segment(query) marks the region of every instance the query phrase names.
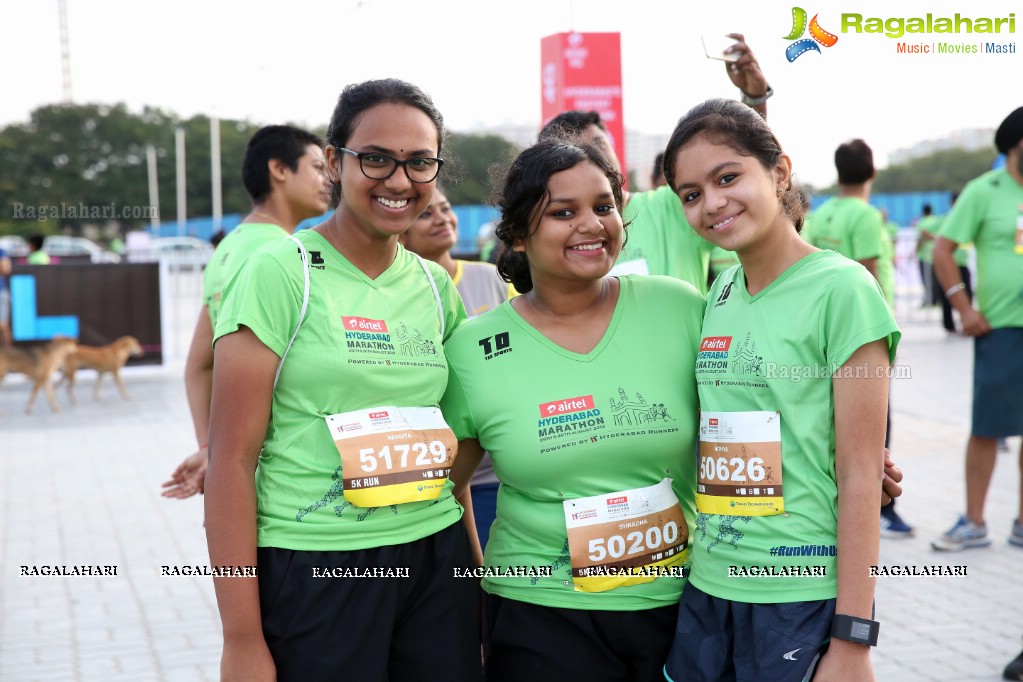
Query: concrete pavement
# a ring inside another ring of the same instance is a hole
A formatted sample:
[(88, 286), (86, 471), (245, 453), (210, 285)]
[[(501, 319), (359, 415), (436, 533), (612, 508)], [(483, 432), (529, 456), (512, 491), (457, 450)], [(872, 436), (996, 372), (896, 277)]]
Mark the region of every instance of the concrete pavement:
[[(80, 377), (79, 404), (53, 415), (42, 401), (30, 417), (22, 413), (29, 386), (8, 379), (0, 389), (0, 681), (37, 680), (216, 680), (220, 650), (220, 628), (210, 578), (161, 575), (161, 566), (208, 564), (203, 530), (201, 497), (182, 501), (161, 499), (158, 485), (194, 445), (178, 362), (169, 369), (139, 369), (125, 377), (134, 400), (124, 403), (108, 384), (103, 402), (92, 402), (90, 372)], [(963, 505), (962, 462), (969, 420), (972, 341), (946, 338), (934, 311), (919, 312), (903, 304), (899, 317), (905, 334), (897, 364), (907, 365), (913, 377), (893, 382), (893, 453), (908, 477), (898, 512), (918, 530), (916, 539), (882, 542), (882, 565), (965, 565), (967, 576), (878, 578), (877, 615), (883, 627), (874, 658), (879, 680), (998, 680), (1003, 666), (1020, 651), (1023, 628), (1023, 550), (1005, 544), (1020, 492), (1016, 454), (1001, 454), (986, 511), (995, 546), (956, 554), (936, 554), (928, 541), (951, 525)], [(53, 566), (116, 566), (116, 575), (86, 576), (21, 575), (23, 567)], [(1018, 453), (1019, 438), (1010, 441)]]

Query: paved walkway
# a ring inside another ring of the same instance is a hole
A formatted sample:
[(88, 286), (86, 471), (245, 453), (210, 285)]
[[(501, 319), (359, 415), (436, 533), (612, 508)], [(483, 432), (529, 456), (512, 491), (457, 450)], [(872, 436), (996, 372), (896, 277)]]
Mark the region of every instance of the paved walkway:
[[(200, 498), (174, 502), (159, 497), (159, 484), (193, 445), (179, 364), (169, 369), (132, 371), (126, 379), (134, 400), (124, 403), (107, 384), (102, 403), (91, 401), (91, 379), (83, 375), (79, 391), (80, 403), (54, 415), (40, 402), (33, 417), (21, 413), (29, 388), (22, 382), (7, 381), (0, 393), (0, 681), (216, 680), (220, 649), (219, 623), (210, 578), (161, 576), (161, 565), (207, 564)], [(987, 512), (995, 540), (993, 548), (942, 556), (930, 551), (928, 541), (948, 527), (962, 507), (962, 453), (967, 432), (972, 345), (967, 339), (946, 339), (934, 311), (907, 310), (901, 315), (905, 336), (898, 363), (910, 367), (912, 378), (894, 382), (894, 454), (909, 478), (899, 512), (918, 529), (917, 539), (882, 542), (882, 565), (966, 564), (967, 577), (887, 577), (878, 580), (877, 605), (882, 631), (874, 663), (880, 680), (999, 680), (1002, 667), (1019, 652), (1023, 630), (1022, 551), (1005, 543), (1017, 500), (1019, 481), (1015, 455), (1000, 454)], [(117, 576), (22, 576), (21, 565), (115, 565)]]

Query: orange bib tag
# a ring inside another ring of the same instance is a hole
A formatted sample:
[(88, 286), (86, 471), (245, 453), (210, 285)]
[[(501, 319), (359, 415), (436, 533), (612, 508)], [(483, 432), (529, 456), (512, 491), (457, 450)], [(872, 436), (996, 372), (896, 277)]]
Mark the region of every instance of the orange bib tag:
[(697, 510), (702, 513), (741, 516), (764, 516), (784, 513), (780, 413), (764, 411), (736, 412), (713, 412), (701, 411), (697, 498)]
[(453, 433), (444, 420), (440, 410), (435, 407), (403, 407), (386, 406), (331, 415), (325, 418), (341, 457), (344, 497), (355, 506), (376, 507), (436, 499), (441, 494), (457, 452), (457, 442)]
[(624, 586), (650, 582), (663, 575), (684, 575), (689, 533), (686, 520), (671, 486), (671, 479), (666, 478), (656, 485), (596, 496), (567, 500), (563, 503), (570, 551), (573, 582), (576, 591), (601, 592)]

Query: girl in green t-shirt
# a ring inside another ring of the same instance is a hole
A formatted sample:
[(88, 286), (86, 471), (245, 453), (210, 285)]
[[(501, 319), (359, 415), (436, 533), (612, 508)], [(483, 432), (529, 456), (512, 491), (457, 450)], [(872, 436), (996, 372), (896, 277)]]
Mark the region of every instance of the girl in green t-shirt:
[(226, 286), (217, 323), (206, 495), (206, 529), (212, 566), (258, 567), (258, 577), (216, 577), (214, 583), (225, 636), (221, 672), (223, 680), (297, 680), (382, 679), (409, 682), (477, 682), (481, 675), (478, 628), (478, 585), (452, 574), (473, 561), (471, 546), (448, 475), (456, 441), (437, 408), (448, 378), (442, 345), (466, 315), (452, 282), (441, 267), (418, 258), (399, 245), (399, 237), (428, 206), (442, 163), (443, 119), (427, 95), (411, 84), (387, 78), (347, 86), (340, 96), (327, 131), (326, 159), (336, 211), (321, 224), (253, 253)]
[(697, 377), (701, 408), (697, 528), (690, 581), (682, 595), (676, 637), (665, 671), (670, 680), (801, 680), (816, 665), (816, 680), (874, 680), (867, 644), (876, 643), (877, 624), (873, 622), (874, 577), (879, 551), (879, 479), (883, 476), (888, 369), (900, 335), (877, 284), (862, 266), (808, 244), (798, 234), (804, 210), (793, 182), (790, 160), (761, 116), (737, 102), (717, 99), (698, 105), (678, 122), (665, 151), (666, 179), (679, 198), (691, 226), (703, 239), (738, 254), (740, 266), (717, 280), (709, 294)]
[(687, 544), (692, 528), (695, 475), (696, 395), (693, 373), (704, 300), (692, 285), (664, 276), (608, 276), (625, 240), (622, 207), (622, 177), (596, 148), (554, 140), (529, 147), (512, 163), (498, 202), (502, 213), (496, 232), (505, 246), (497, 267), (521, 295), (461, 326), (445, 346), (451, 374), (441, 408), (459, 439), (459, 456), (451, 472), (457, 486), (465, 485), (486, 449), (501, 483), (483, 569), (485, 674), (489, 682), (532, 680), (651, 680), (658, 679), (669, 647), (686, 569)]

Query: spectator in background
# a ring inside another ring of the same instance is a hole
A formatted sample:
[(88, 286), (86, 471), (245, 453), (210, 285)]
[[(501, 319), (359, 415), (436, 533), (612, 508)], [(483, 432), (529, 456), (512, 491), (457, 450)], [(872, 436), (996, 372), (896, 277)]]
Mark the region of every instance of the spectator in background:
[(241, 170), (242, 180), (253, 203), (249, 213), (231, 235), (215, 242), (216, 252), (204, 271), (203, 305), (194, 330), (185, 369), (185, 383), (198, 450), (184, 460), (163, 485), (163, 496), (182, 499), (204, 492), (204, 480), (208, 465), (207, 448), (213, 373), (213, 332), (219, 313), (222, 294), (227, 282), (249, 257), (265, 245), (287, 237), (302, 220), (321, 215), (327, 208), (329, 199), (321, 139), (306, 131), (289, 126), (273, 125), (259, 129), (249, 141)]
[(121, 236), (120, 231), (110, 240), (109, 249), (112, 253), (123, 256), (125, 249), (125, 243)]
[(881, 209), (882, 218), (883, 220), (885, 229), (892, 243), (894, 254), (894, 247), (897, 241), (898, 232), (901, 227), (896, 223), (890, 219), (888, 209)]
[(934, 284), (933, 261), (934, 235), (940, 223), (938, 216), (933, 215), (933, 210), (931, 204), (927, 203), (922, 206), (922, 214), (916, 225), (918, 235), (916, 250), (921, 280), (924, 287), (924, 299), (920, 307), (926, 307), (939, 304), (939, 295)]
[[(956, 334), (957, 330), (952, 306), (938, 278), (936, 268), (932, 272), (932, 289), (941, 300), (942, 310), (943, 327), (950, 336)], [(965, 292), (972, 305), (973, 298), (972, 278), (969, 268), (969, 250), (958, 245), (953, 254), (953, 259), (965, 288)], [(946, 216), (941, 216), (936, 226), (936, 234), (940, 233)], [(958, 193), (953, 193), (951, 200), (953, 207), (958, 197)]]
[[(965, 335), (974, 337), (973, 407), (971, 433), (966, 447), (965, 466), (966, 509), (951, 529), (931, 543), (935, 550), (953, 551), (991, 545), (984, 515), (985, 502), (996, 463), (998, 439), (1023, 434), (1023, 316), (1023, 106), (1012, 112), (1000, 125), (993, 139), (999, 152), (1007, 155), (1005, 168), (989, 171), (968, 183), (942, 226), (934, 248), (934, 265), (945, 295), (958, 312)], [(973, 308), (952, 253), (960, 243), (974, 243), (977, 257), (977, 309)], [(1023, 548), (1023, 494), (1021, 490), (1018, 514), (1012, 525), (1008, 542)], [(1023, 473), (1023, 447), (1020, 449), (1020, 468)]]
[(49, 254), (42, 250), (45, 237), (41, 234), (31, 235), (28, 239), (29, 252), (26, 258), (26, 263), (30, 265), (46, 265), (52, 263)]
[(5, 250), (0, 246), (0, 347), (11, 345), (12, 341), (10, 323), (10, 293), (8, 283), (8, 278), (11, 273), (12, 266), (10, 258)]

